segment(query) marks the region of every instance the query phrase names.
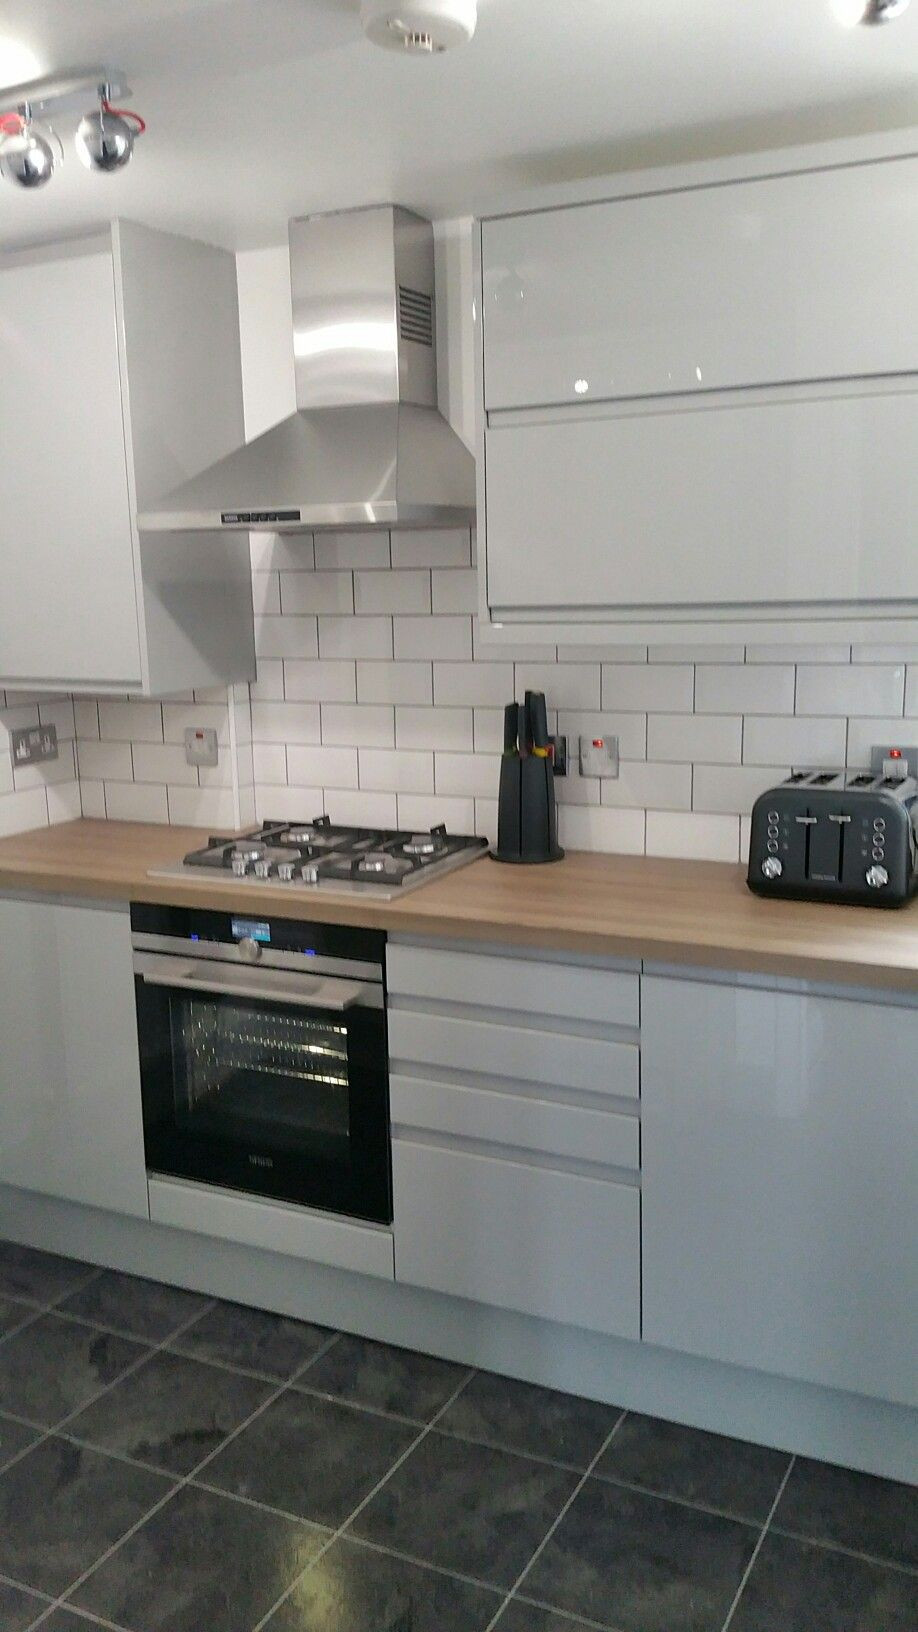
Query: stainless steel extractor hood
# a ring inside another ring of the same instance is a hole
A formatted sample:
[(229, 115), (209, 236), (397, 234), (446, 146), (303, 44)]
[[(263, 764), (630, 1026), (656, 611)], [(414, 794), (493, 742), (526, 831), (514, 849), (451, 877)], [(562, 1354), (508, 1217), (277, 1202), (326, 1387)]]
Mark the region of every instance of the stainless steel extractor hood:
[(430, 223), (402, 208), (384, 206), (297, 219), (289, 227), (297, 412), (172, 492), (139, 516), (140, 528), (153, 531), (236, 530), (296, 531), (343, 527), (471, 525), (475, 518), (475, 460), (437, 409), (433, 232)]

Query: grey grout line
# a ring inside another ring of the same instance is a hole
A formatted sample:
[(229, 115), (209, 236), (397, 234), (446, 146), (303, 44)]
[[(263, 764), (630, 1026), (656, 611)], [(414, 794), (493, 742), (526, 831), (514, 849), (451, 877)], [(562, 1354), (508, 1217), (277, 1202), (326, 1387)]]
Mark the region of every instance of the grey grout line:
[(504, 1612), (517, 1594), (527, 1576), (555, 1533), (592, 1474), (594, 1469), (613, 1440), (628, 1412), (623, 1409), (614, 1425), (597, 1450), (587, 1469), (583, 1472), (570, 1496), (565, 1502), (541, 1541), (509, 1590), (503, 1602), (484, 1632), (493, 1632)]
[(797, 1460), (796, 1455), (793, 1455), (773, 1501), (749, 1561), (738, 1586), (720, 1632), (727, 1632), (732, 1622), (746, 1586), (750, 1578), (771, 1523), (792, 1473)]
[(771, 1533), (793, 1541), (801, 1545), (816, 1547), (826, 1552), (837, 1553), (855, 1560), (912, 1577), (918, 1577), (918, 1567), (846, 1546), (824, 1538), (809, 1536), (800, 1531), (793, 1531), (773, 1522), (769, 1527)]
[(342, 1537), (359, 1515), (429, 1434), (438, 1420), (458, 1398), (477, 1372), (477, 1368), (470, 1367), (435, 1416), (411, 1442), (352, 1512), (334, 1532), (306, 1568), (290, 1583), (285, 1591), (258, 1622), (251, 1632), (261, 1632), (283, 1604), (335, 1543)]
[[(562, 1609), (544, 1600), (520, 1592), (513, 1601), (544, 1610), (553, 1617), (566, 1621), (579, 1632), (581, 1628), (588, 1628), (590, 1632), (625, 1632), (622, 1627), (594, 1621), (590, 1616), (578, 1615)], [(511, 1601), (509, 1597), (501, 1607), (501, 1618), (505, 1613)], [(497, 1632), (500, 1632), (500, 1623), (497, 1622)]]
[(495, 1586), (494, 1582), (437, 1564), (421, 1557), (397, 1548), (385, 1546), (366, 1537), (349, 1533), (340, 1539), (345, 1545), (354, 1547), (405, 1563), (422, 1570), (452, 1580), (457, 1580), (478, 1589), (487, 1591), (493, 1596), (501, 1597), (502, 1589)]

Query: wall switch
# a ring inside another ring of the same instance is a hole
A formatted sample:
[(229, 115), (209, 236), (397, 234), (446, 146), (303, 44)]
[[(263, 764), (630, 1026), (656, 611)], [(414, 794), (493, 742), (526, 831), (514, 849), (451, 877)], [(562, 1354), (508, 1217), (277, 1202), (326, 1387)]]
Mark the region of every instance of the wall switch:
[(187, 727), (184, 734), (186, 762), (190, 765), (205, 768), (215, 768), (218, 764), (219, 759), (218, 738), (216, 729), (207, 727)]
[(619, 737), (612, 735), (598, 737), (580, 736), (579, 743), (580, 773), (582, 777), (606, 779), (619, 777)]
[(875, 745), (871, 747), (870, 766), (876, 775), (918, 778), (918, 747), (897, 744), (890, 745)]
[(10, 751), (14, 768), (21, 768), (58, 759), (59, 753), (57, 731), (55, 725), (39, 725), (10, 731)]

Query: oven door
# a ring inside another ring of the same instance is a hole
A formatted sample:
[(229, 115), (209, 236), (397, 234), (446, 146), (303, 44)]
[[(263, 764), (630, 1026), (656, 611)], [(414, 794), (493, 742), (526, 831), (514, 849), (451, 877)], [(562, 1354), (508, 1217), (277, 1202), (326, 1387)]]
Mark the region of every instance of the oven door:
[(147, 1168), (156, 1173), (190, 1178), (242, 1191), (316, 1206), (362, 1219), (392, 1221), (386, 1029), (382, 985), (154, 953), (134, 953)]

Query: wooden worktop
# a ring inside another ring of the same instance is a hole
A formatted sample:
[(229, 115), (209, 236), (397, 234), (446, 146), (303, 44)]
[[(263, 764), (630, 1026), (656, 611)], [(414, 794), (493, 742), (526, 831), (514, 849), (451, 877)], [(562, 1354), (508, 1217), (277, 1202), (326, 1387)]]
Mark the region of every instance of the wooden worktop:
[(898, 911), (760, 900), (747, 890), (743, 868), (727, 864), (579, 853), (547, 867), (505, 867), (483, 859), (390, 903), (306, 893), (269, 885), (256, 887), (195, 877), (167, 880), (148, 877), (149, 870), (172, 866), (204, 839), (200, 829), (83, 820), (0, 840), (0, 891), (38, 891), (108, 900), (130, 900), (306, 918), (403, 932), (786, 975), (918, 992), (918, 901)]

